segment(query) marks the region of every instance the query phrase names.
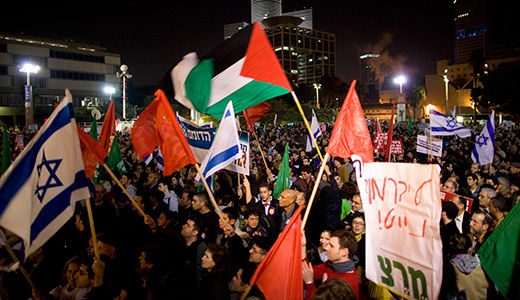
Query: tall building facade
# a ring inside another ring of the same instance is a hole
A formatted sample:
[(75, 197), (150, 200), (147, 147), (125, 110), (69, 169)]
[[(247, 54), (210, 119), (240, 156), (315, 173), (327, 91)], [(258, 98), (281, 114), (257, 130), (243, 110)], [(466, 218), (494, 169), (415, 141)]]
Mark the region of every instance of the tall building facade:
[(108, 84), (115, 89), (115, 96), (120, 92), (120, 79), (115, 75), (121, 64), (121, 59), (119, 54), (108, 52), (102, 47), (65, 41), (52, 40), (44, 38), (0, 34), (0, 106), (19, 107), (24, 106), (24, 86), (27, 80), (26, 74), (19, 71), (20, 67), (26, 63), (31, 63), (40, 66), (40, 72), (29, 75), (34, 95), (38, 100), (35, 105), (48, 105), (63, 98), (65, 89), (69, 89), (73, 96), (75, 106), (96, 102), (100, 100), (108, 100), (110, 96), (103, 91)]
[(251, 0), (251, 24), (257, 21), (261, 23), (265, 19), (272, 17), (280, 16), (282, 13), (282, 0)]
[(474, 51), (480, 51), (485, 59), (497, 59), (516, 56), (520, 56), (520, 36), (518, 33), (520, 29), (520, 25), (516, 11), (502, 1), (482, 0), (456, 0), (454, 5), (455, 9), (455, 15), (454, 19), (455, 27), (455, 55), (454, 64), (462, 64), (471, 62), (471, 56)]
[(321, 31), (307, 29), (300, 27), (281, 24), (265, 29), (266, 33), (272, 44), (275, 52), (279, 59), (291, 83), (296, 84), (310, 84), (320, 82), (323, 76), (330, 76), (332, 77), (336, 75), (335, 55), (336, 45), (335, 34)]
[(368, 53), (360, 56), (361, 68), (361, 73), (360, 71), (361, 79), (361, 83), (363, 86), (365, 96), (364, 102), (371, 103), (375, 103), (379, 102), (380, 96), (380, 84), (377, 78), (372, 66), (372, 62), (377, 59), (381, 55)]

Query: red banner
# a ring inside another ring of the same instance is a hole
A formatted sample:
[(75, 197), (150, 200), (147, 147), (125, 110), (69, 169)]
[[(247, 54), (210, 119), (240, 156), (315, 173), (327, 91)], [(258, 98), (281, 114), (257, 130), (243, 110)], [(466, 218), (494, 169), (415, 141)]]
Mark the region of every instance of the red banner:
[(463, 198), (466, 199), (467, 203), (466, 208), (466, 212), (470, 213), (473, 203), (474, 199), (472, 198), (470, 198), (460, 195), (441, 190), (440, 193), (441, 202), (442, 201), (447, 201), (451, 200), (454, 196), (458, 196)]

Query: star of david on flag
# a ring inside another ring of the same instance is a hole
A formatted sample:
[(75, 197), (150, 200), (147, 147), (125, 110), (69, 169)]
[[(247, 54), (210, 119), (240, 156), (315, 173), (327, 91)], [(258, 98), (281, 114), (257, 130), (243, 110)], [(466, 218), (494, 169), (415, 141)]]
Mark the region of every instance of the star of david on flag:
[(430, 118), (431, 136), (446, 136), (457, 135), (458, 138), (464, 138), (469, 137), (473, 135), (473, 131), (470, 129), (465, 127), (457, 122), (451, 118), (437, 111), (432, 109), (430, 112)]
[(72, 99), (70, 92), (66, 89), (66, 96), (26, 147), (0, 179), (0, 225), (17, 235), (23, 240), (26, 257), (39, 248), (63, 226), (73, 215), (75, 202), (90, 197), (88, 186), (89, 182), (86, 178), (78, 136), (76, 123), (73, 112)]
[(473, 162), (483, 165), (489, 164), (493, 162), (494, 155), (495, 129), (495, 125), (494, 120), (495, 112), (493, 111), (488, 121), (484, 127), (480, 135), (476, 138), (476, 142), (471, 155)]
[[(312, 117), (311, 124), (310, 128), (313, 133), (315, 141), (322, 133), (320, 129), (320, 125), (318, 121), (315, 113), (313, 109), (312, 112)], [(315, 149), (315, 145), (309, 133), (307, 137), (306, 152), (310, 152), (314, 147)]]

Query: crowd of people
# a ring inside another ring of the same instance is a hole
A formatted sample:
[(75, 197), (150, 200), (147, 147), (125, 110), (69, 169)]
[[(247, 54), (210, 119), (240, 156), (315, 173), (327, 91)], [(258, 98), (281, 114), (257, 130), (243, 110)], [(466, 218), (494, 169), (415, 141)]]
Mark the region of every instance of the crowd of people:
[[(262, 292), (255, 285), (248, 290), (251, 277), (298, 207), (307, 206), (321, 162), (318, 151), (305, 152), (307, 129), (301, 124), (256, 129), (259, 141), (251, 140), (250, 176), (245, 176), (224, 170), (217, 173), (213, 193), (222, 215), (217, 214), (208, 194), (195, 179), (197, 174), (195, 166), (185, 166), (170, 176), (162, 176), (156, 158), (147, 164), (137, 158), (128, 133), (116, 133), (128, 172), (118, 176), (125, 192), (109, 174), (103, 173), (91, 199), (77, 202), (74, 216), (42, 247), (30, 255), (23, 264), (34, 284), (34, 289), (14, 266), (5, 248), (1, 247), (0, 299), (206, 299), (239, 299), (246, 290), (248, 299), (263, 299)], [(404, 154), (391, 157), (395, 162), (434, 163), (441, 165), (441, 189), (456, 195), (442, 203), (442, 219), (439, 224), (443, 249), (443, 281), (440, 299), (483, 299), (501, 296), (480, 266), (476, 252), (520, 198), (520, 135), (511, 128), (496, 128), (495, 157), (493, 164), (482, 166), (471, 161), (472, 138), (445, 137), (443, 155), (434, 159), (416, 151), (417, 127), (409, 134), (406, 125), (395, 125), (393, 138), (402, 140)], [(361, 198), (355, 179), (355, 172), (350, 160), (334, 157), (328, 162), (309, 216), (302, 242), (302, 285), (306, 299), (401, 299), (398, 295), (371, 282), (364, 277), (365, 259), (365, 223), (374, 220), (365, 220)], [(275, 198), (273, 189), (287, 143), (290, 150), (291, 186)], [(21, 241), (3, 228), (2, 241), (19, 250)], [(97, 242), (93, 242), (85, 201), (91, 201)], [(317, 141), (323, 155), (326, 151), (332, 126), (328, 128)], [(466, 209), (468, 198), (473, 200), (470, 213)], [(383, 155), (375, 154), (375, 161), (383, 161)], [(373, 135), (376, 129), (373, 123), (368, 126)], [(265, 163), (260, 151), (260, 147), (265, 155)]]

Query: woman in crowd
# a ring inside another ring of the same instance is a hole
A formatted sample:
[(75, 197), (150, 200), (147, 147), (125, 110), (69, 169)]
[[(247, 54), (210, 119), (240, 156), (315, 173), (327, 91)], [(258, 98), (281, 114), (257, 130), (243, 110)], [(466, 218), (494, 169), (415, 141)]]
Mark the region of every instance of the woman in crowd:
[(229, 256), (229, 252), (226, 247), (216, 244), (209, 244), (202, 259), (202, 267), (205, 271), (201, 277), (200, 288), (201, 286), (201, 295), (200, 299), (213, 299), (217, 300), (230, 298), (230, 293), (228, 284), (229, 282), (229, 264), (230, 260)]

